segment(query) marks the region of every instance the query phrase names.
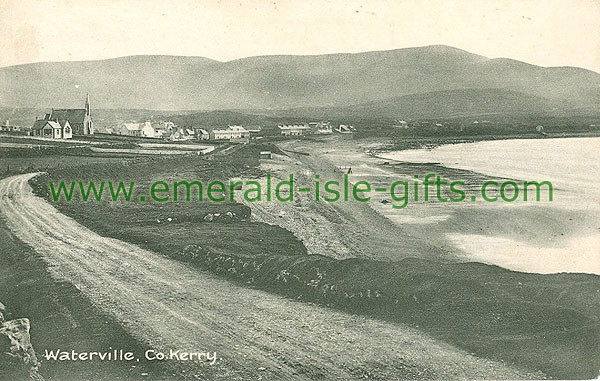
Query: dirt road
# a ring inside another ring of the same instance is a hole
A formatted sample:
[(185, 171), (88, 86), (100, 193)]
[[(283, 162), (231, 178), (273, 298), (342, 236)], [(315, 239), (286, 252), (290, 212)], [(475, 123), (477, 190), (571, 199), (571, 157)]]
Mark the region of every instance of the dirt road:
[(159, 351), (179, 350), (200, 351), (215, 351), (220, 359), (215, 365), (170, 360), (176, 374), (215, 379), (340, 379), (377, 378), (398, 379), (441, 378), (446, 379), (469, 378), (519, 379), (528, 376), (502, 364), (474, 357), (454, 347), (434, 340), (414, 329), (339, 312), (305, 303), (296, 302), (261, 291), (244, 288), (130, 244), (101, 236), (61, 214), (44, 200), (32, 194), (28, 181), (35, 174), (26, 174), (0, 180), (0, 214), (15, 235), (38, 252), (48, 264), (57, 280), (65, 280), (77, 286), (97, 307), (118, 319), (135, 337)]

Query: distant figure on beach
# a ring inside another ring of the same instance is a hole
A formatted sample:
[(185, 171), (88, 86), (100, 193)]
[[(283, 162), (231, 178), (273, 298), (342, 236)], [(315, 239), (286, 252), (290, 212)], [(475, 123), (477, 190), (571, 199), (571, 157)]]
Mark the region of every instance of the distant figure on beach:
[(352, 173), (352, 169), (350, 166), (347, 172), (347, 174), (351, 174)]
[(536, 128), (536, 132), (544, 136), (546, 136), (546, 133), (544, 131), (544, 127), (540, 125), (539, 124)]

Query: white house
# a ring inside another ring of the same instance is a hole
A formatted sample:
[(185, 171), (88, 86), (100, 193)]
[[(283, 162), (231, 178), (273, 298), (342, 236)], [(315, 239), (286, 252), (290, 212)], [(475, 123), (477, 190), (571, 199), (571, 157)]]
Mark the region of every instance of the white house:
[(55, 139), (72, 139), (72, 129), (70, 125), (68, 120), (36, 120), (32, 128), (32, 135), (35, 136), (50, 138)]
[(10, 121), (8, 120), (6, 120), (5, 124), (1, 126), (0, 127), (0, 131), (12, 132), (16, 132), (20, 131), (20, 127), (12, 125), (10, 125)]
[(188, 141), (195, 138), (195, 132), (193, 129), (189, 128), (185, 128), (184, 131), (184, 135)]
[(143, 123), (123, 123), (120, 127), (119, 134), (129, 136), (144, 137), (155, 138), (155, 130), (152, 126), (150, 122), (145, 122)]
[(168, 132), (168, 130), (164, 128), (165, 127), (161, 124), (157, 125), (153, 125), (154, 135), (155, 138), (161, 138), (167, 134)]
[(396, 120), (393, 126), (395, 128), (399, 128), (408, 129), (409, 127), (409, 125), (407, 121), (401, 120)]
[(354, 127), (350, 125), (348, 125), (340, 124), (338, 128), (335, 129), (335, 131), (343, 134), (348, 134), (352, 133), (356, 131)]
[(210, 139), (210, 135), (207, 130), (200, 128), (196, 128), (195, 131), (196, 138), (199, 140), (208, 140)]
[(231, 125), (224, 129), (212, 129), (210, 136), (212, 140), (227, 140), (231, 141), (236, 140), (241, 140), (248, 139), (250, 134), (244, 127), (236, 125), (232, 126)]
[(261, 126), (257, 125), (253, 125), (255, 126), (248, 126), (244, 127), (251, 135), (254, 134), (259, 134), (262, 130)]
[(333, 132), (332, 127), (330, 122), (325, 121), (321, 121), (319, 122), (311, 122), (310, 121), (309, 126), (311, 133), (318, 134), (330, 134)]
[(278, 128), (281, 136), (298, 136), (305, 135), (309, 133), (310, 133), (310, 127), (307, 125), (278, 125)]
[(260, 151), (259, 156), (260, 159), (272, 159), (272, 152), (270, 151)]

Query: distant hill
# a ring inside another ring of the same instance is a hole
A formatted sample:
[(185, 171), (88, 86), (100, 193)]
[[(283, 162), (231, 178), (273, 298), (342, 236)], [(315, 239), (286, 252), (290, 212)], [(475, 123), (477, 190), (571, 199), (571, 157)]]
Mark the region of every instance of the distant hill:
[(388, 119), (393, 118), (413, 119), (428, 118), (452, 118), (468, 116), (521, 115), (547, 115), (551, 116), (580, 115), (592, 115), (599, 114), (600, 110), (591, 105), (583, 105), (571, 99), (561, 100), (546, 98), (506, 89), (458, 89), (414, 94), (395, 97), (388, 99), (345, 107), (313, 109), (304, 110), (303, 114), (316, 114), (322, 117), (327, 115), (338, 116), (372, 118), (370, 119), (384, 118)]
[(584, 69), (569, 67), (545, 68), (507, 59), (490, 59), (451, 47), (438, 45), (424, 47), (350, 54), (338, 54), (307, 56), (260, 56), (222, 62), (200, 57), (150, 56), (135, 56), (96, 61), (39, 63), (0, 68), (0, 105), (37, 108), (82, 106), (86, 93), (90, 92), (93, 108), (130, 108), (164, 110), (258, 110), (325, 107), (340, 110), (366, 110), (389, 113), (410, 109), (413, 115), (425, 115), (431, 112), (478, 113), (495, 109), (518, 112), (546, 108), (566, 110), (598, 110), (600, 105), (600, 74)]

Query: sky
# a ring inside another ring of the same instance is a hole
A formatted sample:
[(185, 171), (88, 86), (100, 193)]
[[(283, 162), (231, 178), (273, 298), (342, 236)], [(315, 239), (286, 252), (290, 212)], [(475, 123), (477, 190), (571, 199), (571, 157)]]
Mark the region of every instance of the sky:
[(276, 54), (317, 54), (394, 49), (437, 44), (449, 45), (492, 58), (507, 57), (542, 66), (577, 66), (600, 72), (600, 0), (372, 0), (368, 1), (350, 0), (270, 0), (220, 1), (210, 0), (0, 0), (0, 67), (42, 61), (92, 60), (142, 54), (155, 54), (201, 56), (223, 61), (250, 56)]

